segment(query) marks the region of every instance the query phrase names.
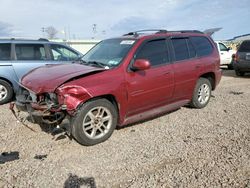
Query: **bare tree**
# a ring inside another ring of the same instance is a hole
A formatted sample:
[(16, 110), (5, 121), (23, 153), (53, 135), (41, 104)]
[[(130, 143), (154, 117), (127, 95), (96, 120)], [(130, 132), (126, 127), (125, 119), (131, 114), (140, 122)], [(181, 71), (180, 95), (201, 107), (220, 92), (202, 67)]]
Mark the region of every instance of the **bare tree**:
[(45, 31), (46, 31), (47, 34), (49, 39), (53, 39), (57, 36), (55, 35), (59, 32), (52, 26), (48, 26), (50, 27), (47, 27)]

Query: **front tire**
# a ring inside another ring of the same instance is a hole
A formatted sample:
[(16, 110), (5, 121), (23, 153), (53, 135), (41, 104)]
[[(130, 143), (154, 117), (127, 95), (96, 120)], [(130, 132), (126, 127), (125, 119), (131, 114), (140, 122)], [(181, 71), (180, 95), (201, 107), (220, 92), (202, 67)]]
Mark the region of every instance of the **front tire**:
[(197, 82), (195, 87), (192, 99), (190, 104), (192, 107), (200, 109), (200, 108), (204, 108), (208, 103), (210, 99), (211, 95), (212, 88), (211, 85), (210, 81), (208, 79), (204, 78), (201, 77)]
[(71, 119), (72, 133), (73, 137), (81, 144), (87, 146), (89, 146), (97, 144), (102, 142), (108, 139), (112, 134), (117, 124), (118, 114), (117, 110), (111, 102), (105, 99), (95, 99), (97, 100), (92, 100), (82, 105), (78, 111), (78, 112), (75, 117)]
[(5, 80), (1, 80), (0, 78), (0, 105), (5, 104), (11, 101), (12, 97), (13, 99), (14, 92), (11, 85), (7, 82)]

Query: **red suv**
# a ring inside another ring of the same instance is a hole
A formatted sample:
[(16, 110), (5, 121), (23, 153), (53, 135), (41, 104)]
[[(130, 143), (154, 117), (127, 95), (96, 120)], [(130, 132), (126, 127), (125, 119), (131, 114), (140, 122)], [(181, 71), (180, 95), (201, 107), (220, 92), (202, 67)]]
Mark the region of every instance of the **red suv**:
[(121, 37), (104, 40), (99, 43), (94, 47), (80, 60), (71, 64), (57, 65), (49, 65), (34, 69), (23, 77), (20, 84), (24, 88), (17, 97), (16, 105), (18, 109), (29, 112), (32, 119), (51, 125), (64, 125), (64, 127), (80, 144), (87, 145), (93, 145), (104, 141), (110, 137), (114, 129), (118, 126), (122, 126), (158, 115), (178, 108), (187, 104), (195, 108), (203, 108), (208, 104), (211, 95), (211, 91), (215, 89), (221, 78), (220, 61), (219, 54), (216, 45), (210, 37), (199, 31), (171, 31), (161, 30), (153, 31), (143, 30), (145, 31), (131, 32)]

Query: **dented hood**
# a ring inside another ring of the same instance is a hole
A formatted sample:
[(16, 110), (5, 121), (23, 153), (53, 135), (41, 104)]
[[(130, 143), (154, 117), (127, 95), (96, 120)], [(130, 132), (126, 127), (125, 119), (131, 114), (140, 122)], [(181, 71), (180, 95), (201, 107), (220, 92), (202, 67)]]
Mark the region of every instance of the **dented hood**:
[(35, 93), (54, 92), (56, 88), (63, 84), (64, 83), (76, 77), (80, 76), (84, 76), (84, 75), (105, 70), (105, 69), (89, 66), (87, 66), (79, 64), (59, 64), (55, 65), (48, 65), (44, 66), (34, 69), (22, 77), (21, 81), (21, 85), (25, 87), (25, 88), (34, 92)]

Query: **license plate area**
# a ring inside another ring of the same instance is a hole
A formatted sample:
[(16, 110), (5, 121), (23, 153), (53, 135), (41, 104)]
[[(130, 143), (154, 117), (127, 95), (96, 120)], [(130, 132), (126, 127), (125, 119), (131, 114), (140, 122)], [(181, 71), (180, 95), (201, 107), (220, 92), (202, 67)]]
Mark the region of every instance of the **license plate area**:
[(250, 53), (246, 53), (246, 60), (250, 60)]

